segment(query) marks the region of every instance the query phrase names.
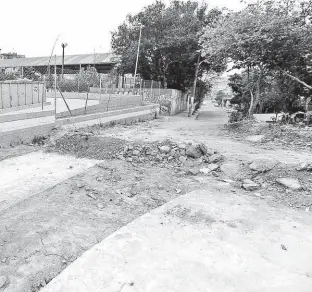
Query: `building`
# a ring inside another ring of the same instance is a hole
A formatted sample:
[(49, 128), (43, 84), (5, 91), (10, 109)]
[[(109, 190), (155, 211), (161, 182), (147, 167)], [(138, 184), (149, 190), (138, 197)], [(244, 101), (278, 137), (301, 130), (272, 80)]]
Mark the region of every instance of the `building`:
[[(0, 72), (9, 73), (15, 72), (19, 71), (22, 76), (24, 76), (24, 72), (30, 71), (35, 72), (42, 74), (46, 74), (49, 72), (54, 73), (54, 67), (56, 67), (57, 73), (61, 73), (62, 63), (62, 56), (52, 56), (50, 57), (16, 58), (12, 58), (0, 59)], [(98, 73), (102, 73), (106, 74), (112, 70), (119, 61), (119, 57), (113, 54), (109, 53), (97, 53), (95, 54), (65, 55), (64, 59), (64, 74), (72, 74), (74, 71), (79, 72), (82, 68), (86, 68), (90, 66), (95, 67)]]
[(0, 60), (14, 59), (25, 58), (25, 55), (20, 55), (14, 52), (3, 53), (2, 54), (0, 49), (0, 51)]

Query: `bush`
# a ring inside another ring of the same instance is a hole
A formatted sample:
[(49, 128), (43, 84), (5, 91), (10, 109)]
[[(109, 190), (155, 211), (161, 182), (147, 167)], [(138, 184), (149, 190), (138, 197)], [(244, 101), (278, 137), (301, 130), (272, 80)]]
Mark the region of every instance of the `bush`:
[(230, 113), (229, 120), (229, 121), (227, 122), (232, 123), (238, 122), (244, 120), (244, 117), (242, 112), (236, 111), (234, 111)]

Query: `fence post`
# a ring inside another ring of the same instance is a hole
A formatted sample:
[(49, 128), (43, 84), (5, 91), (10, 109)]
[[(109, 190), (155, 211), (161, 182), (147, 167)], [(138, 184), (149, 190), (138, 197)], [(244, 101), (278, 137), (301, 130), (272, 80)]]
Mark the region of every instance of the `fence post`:
[(34, 103), (33, 100), (33, 81), (31, 81), (31, 85), (32, 97), (32, 105)]
[(1, 101), (1, 108), (4, 109), (3, 100), (3, 96), (2, 89), (3, 85), (4, 84), (0, 83), (1, 87), (1, 95), (0, 93)]
[(54, 74), (55, 75), (54, 78), (55, 80), (54, 81), (55, 85), (54, 83), (54, 89), (55, 93), (54, 98), (55, 114), (55, 119), (57, 116), (57, 112), (56, 108), (57, 104), (57, 78), (56, 63), (56, 56), (55, 54), (55, 59)]
[(38, 103), (40, 103), (40, 83), (38, 80)]
[(25, 85), (25, 106), (27, 103), (27, 86), (26, 81), (24, 85)]
[(43, 86), (42, 101), (42, 111), (44, 108), (44, 96), (46, 92), (46, 86), (45, 75), (43, 78)]
[(19, 106), (20, 105), (19, 100), (19, 82), (17, 82), (16, 85), (17, 99), (17, 106)]
[(102, 85), (101, 74), (100, 77), (100, 102), (101, 100), (101, 95), (102, 89)]
[(141, 95), (142, 89), (142, 78), (140, 78), (140, 82), (139, 95)]
[(160, 87), (161, 85), (159, 81), (159, 83), (159, 100), (160, 98)]
[(9, 83), (9, 93), (10, 107), (12, 107), (12, 101), (11, 88), (11, 80)]

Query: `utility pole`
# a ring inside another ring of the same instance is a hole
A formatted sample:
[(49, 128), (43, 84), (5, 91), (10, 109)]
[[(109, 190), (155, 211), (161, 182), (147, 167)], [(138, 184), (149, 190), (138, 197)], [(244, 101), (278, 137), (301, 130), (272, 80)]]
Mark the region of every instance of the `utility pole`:
[(191, 98), (191, 106), (190, 104), (189, 110), (188, 117), (191, 117), (193, 109), (194, 103), (194, 101), (196, 93), (197, 80), (200, 66), (202, 62), (200, 62), (201, 52), (201, 50), (198, 55), (195, 71), (195, 76), (193, 86), (193, 92)]
[(61, 44), (62, 48), (62, 74), (61, 72), (62, 76), (62, 81), (64, 78), (64, 62), (65, 50), (65, 46), (66, 48), (68, 44), (67, 43), (63, 43)]
[(140, 48), (141, 38), (142, 32), (142, 28), (143, 26), (140, 22), (139, 26), (140, 24), (140, 28), (139, 39), (137, 52), (136, 63), (135, 67), (134, 82), (134, 89), (135, 87), (136, 78), (137, 72), (138, 63)]

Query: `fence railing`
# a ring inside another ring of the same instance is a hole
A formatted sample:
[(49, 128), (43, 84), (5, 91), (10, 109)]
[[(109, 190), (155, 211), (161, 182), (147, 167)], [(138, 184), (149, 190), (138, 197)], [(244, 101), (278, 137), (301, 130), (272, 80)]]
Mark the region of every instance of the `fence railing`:
[(46, 101), (46, 97), (45, 82), (39, 81), (32, 81), (15, 80), (11, 81), (0, 81), (0, 109), (6, 109), (8, 108), (39, 104), (43, 105)]
[(160, 81), (148, 80), (144, 80), (139, 77), (117, 76), (112, 73), (106, 74), (101, 74), (92, 66), (79, 70), (63, 69), (58, 66), (49, 65), (40, 67), (16, 68), (8, 72), (0, 72), (0, 109), (3, 109), (34, 104), (41, 105), (43, 110), (45, 103), (54, 104), (56, 117), (62, 117), (84, 113), (88, 113), (88, 107), (94, 107), (98, 106), (103, 111), (125, 108), (132, 106), (138, 106), (144, 103), (161, 103), (173, 96), (173, 90), (169, 89), (163, 89)]

